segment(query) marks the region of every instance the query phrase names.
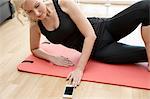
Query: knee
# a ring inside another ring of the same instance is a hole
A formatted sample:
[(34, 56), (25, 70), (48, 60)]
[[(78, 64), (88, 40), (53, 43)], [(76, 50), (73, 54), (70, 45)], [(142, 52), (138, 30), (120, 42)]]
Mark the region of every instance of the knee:
[(150, 0), (144, 0), (137, 2), (137, 3), (139, 11), (140, 9), (140, 14), (142, 17), (142, 26), (146, 26), (150, 24), (149, 14), (150, 12)]
[(150, 2), (150, 0), (143, 0), (140, 2), (146, 3), (144, 4), (149, 4)]
[(143, 1), (139, 1), (139, 3), (141, 6), (141, 8), (145, 8), (143, 9), (148, 10), (150, 9), (150, 0), (141, 0)]

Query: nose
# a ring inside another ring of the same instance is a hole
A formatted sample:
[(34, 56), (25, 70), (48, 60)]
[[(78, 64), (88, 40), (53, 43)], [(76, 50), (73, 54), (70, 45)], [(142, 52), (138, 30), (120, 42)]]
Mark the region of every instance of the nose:
[(34, 11), (35, 16), (38, 16), (36, 17), (40, 16), (40, 12), (36, 9)]

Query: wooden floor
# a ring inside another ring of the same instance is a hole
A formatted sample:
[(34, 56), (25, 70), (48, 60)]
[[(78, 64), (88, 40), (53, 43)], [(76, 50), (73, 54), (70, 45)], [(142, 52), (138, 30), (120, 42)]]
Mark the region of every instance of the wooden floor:
[[(65, 83), (66, 83), (65, 79), (56, 77), (42, 75), (27, 73), (17, 71), (17, 65), (26, 57), (30, 54), (29, 47), (29, 36), (28, 23), (24, 23), (26, 24), (24, 26), (20, 24), (16, 18), (13, 19), (8, 21), (0, 25), (0, 99), (62, 99), (62, 95), (64, 90)], [(150, 99), (150, 91), (146, 90), (132, 88), (119, 86), (110, 85), (98, 83), (88, 82), (82, 81), (80, 86), (76, 89), (74, 95), (74, 99)]]

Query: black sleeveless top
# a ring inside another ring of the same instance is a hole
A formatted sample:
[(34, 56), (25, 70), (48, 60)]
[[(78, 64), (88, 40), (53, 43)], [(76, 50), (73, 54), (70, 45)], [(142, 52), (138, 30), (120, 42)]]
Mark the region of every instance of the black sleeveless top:
[[(38, 23), (41, 33), (51, 42), (55, 44), (61, 44), (67, 47), (71, 48), (76, 49), (76, 50), (81, 52), (82, 50), (84, 39), (84, 37), (77, 27), (76, 25), (72, 20), (66, 13), (62, 11), (58, 3), (58, 0), (52, 0), (54, 4), (56, 11), (58, 15), (59, 21), (59, 27), (56, 29), (52, 31), (48, 31), (44, 26), (41, 21), (38, 21)], [(88, 18), (88, 19), (93, 27), (97, 36), (97, 40), (96, 40), (95, 44), (98, 43), (98, 39), (100, 36), (99, 37), (101, 31), (101, 27), (102, 25), (103, 19), (98, 18), (94, 17), (90, 17), (92, 18)]]

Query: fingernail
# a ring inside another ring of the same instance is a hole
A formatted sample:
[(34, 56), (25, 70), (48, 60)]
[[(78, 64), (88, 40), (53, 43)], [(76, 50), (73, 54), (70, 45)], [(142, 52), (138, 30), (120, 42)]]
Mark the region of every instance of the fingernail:
[(78, 85), (75, 85), (75, 89), (77, 86)]

